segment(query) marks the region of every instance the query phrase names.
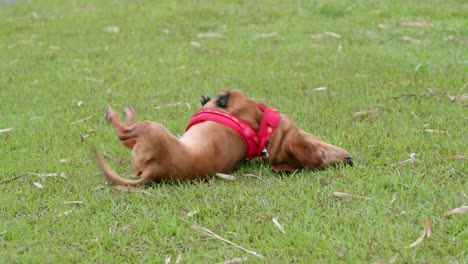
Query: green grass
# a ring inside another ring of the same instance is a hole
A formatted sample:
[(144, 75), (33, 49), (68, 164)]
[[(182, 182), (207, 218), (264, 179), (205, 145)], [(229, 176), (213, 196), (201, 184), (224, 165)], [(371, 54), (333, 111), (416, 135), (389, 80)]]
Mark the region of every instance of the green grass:
[[(442, 219), (442, 212), (467, 204), (466, 159), (449, 159), (447, 155), (468, 154), (466, 103), (452, 101), (448, 98), (467, 94), (467, 4), (463, 1), (212, 1), (20, 1), (10, 4), (0, 0), (0, 129), (14, 128), (0, 135), (0, 263), (69, 263), (111, 263), (134, 262), (164, 263), (170, 255), (173, 264), (180, 255), (182, 263), (217, 263), (240, 258), (249, 263), (372, 263), (397, 257), (397, 263), (467, 263), (467, 214)], [(275, 173), (258, 159), (247, 163), (232, 173), (237, 176), (236, 182), (214, 179), (204, 182), (157, 185), (143, 188), (151, 194), (122, 192), (107, 186), (91, 155), (92, 146), (111, 155), (110, 165), (122, 175), (131, 176), (130, 153), (121, 144), (102, 116), (108, 103), (120, 110), (135, 102), (139, 120), (147, 119), (160, 122), (175, 134), (180, 135), (192, 113), (198, 108), (200, 94), (215, 95), (219, 90), (234, 87), (288, 114), (303, 128), (330, 143), (343, 146), (355, 157), (356, 166), (317, 172), (302, 171), (292, 175)], [(197, 231), (192, 225), (200, 225), (241, 246), (264, 255), (262, 259)], [(433, 235), (414, 248), (408, 246), (421, 235), (423, 222), (429, 216)], [(365, 118), (354, 118), (353, 113), (378, 108), (382, 113)], [(373, 199), (344, 199), (332, 195), (337, 191), (368, 197)], [(341, 37), (311, 38), (326, 32), (334, 32)], [(63, 173), (66, 178), (38, 176), (33, 174)], [(409, 158), (415, 152), (418, 163), (397, 164)], [(109, 25), (119, 27), (119, 33), (104, 32)], [(427, 27), (407, 25), (416, 21), (426, 21)], [(273, 217), (283, 225), (285, 234), (272, 222)], [(196, 37), (209, 31), (221, 37)], [(83, 204), (64, 204), (65, 201), (79, 201)], [(318, 87), (328, 87), (327, 91), (313, 91)], [(424, 132), (424, 128), (447, 132)]]

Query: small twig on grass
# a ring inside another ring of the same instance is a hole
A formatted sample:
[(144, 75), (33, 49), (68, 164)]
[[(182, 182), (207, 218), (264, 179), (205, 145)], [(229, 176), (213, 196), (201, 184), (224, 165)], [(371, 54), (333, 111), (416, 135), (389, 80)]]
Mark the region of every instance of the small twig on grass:
[(221, 173), (216, 173), (215, 175), (220, 178), (227, 180), (234, 181), (236, 180), (236, 177), (235, 176)]
[(28, 175), (30, 174), (21, 174), (23, 175), (18, 175), (4, 180), (0, 181), (0, 184), (5, 184), (13, 181)]
[(89, 117), (86, 117), (71, 123), (70, 125), (73, 125), (84, 122), (92, 118), (92, 116), (87, 116)]
[(468, 206), (461, 206), (461, 207), (453, 209), (442, 214), (442, 217), (446, 218), (452, 216), (452, 215), (463, 214), (468, 212)]
[(8, 132), (14, 129), (12, 128), (6, 128), (4, 129), (0, 129), (0, 133), (3, 133)]
[(249, 259), (246, 257), (242, 257), (244, 258), (235, 258), (222, 262), (222, 264), (231, 264), (240, 263), (244, 261), (246, 261)]
[(418, 245), (423, 241), (425, 237), (429, 237), (428, 238), (431, 236), (430, 219), (428, 216), (422, 224), (424, 229), (422, 235), (415, 241), (409, 245), (409, 248), (412, 248)]
[(332, 194), (336, 197), (345, 198), (352, 198), (365, 199), (369, 200), (372, 198), (368, 197), (360, 196), (352, 194), (345, 193), (341, 192), (335, 192)]
[(195, 224), (191, 226), (193, 227), (192, 228), (199, 232), (200, 232), (205, 235), (222, 241), (238, 248), (248, 253), (260, 258), (265, 258), (260, 254), (258, 253), (247, 249), (241, 246), (236, 244), (233, 242), (223, 238), (212, 231), (206, 228), (196, 224)]

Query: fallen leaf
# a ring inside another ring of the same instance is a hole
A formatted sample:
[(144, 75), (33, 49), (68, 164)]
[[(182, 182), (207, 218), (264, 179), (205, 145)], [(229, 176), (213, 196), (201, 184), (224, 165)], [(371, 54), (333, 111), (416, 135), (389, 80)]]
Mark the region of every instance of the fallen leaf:
[(224, 36), (220, 34), (211, 32), (207, 32), (205, 33), (201, 33), (197, 34), (197, 38), (224, 38)]
[(118, 33), (120, 32), (120, 28), (116, 26), (109, 26), (105, 28), (104, 31), (104, 32), (109, 33)]
[(234, 259), (224, 261), (223, 264), (231, 264), (240, 263), (249, 259), (246, 257), (242, 257), (244, 258), (232, 258)]
[(193, 41), (191, 41), (190, 44), (195, 47), (199, 47), (202, 45), (200, 43)]
[(83, 201), (79, 201), (78, 200), (74, 201), (64, 201), (63, 204), (83, 204)]
[(444, 155), (444, 157), (450, 159), (463, 160), (467, 158), (467, 156), (462, 154), (457, 154), (453, 155)]
[(442, 214), (442, 217), (446, 218), (451, 216), (454, 215), (460, 215), (468, 212), (468, 206), (461, 206), (461, 207), (453, 209)]
[(278, 228), (283, 234), (287, 234), (286, 233), (283, 227), (276, 218), (273, 218), (271, 219), (273, 223), (274, 223), (277, 228), (278, 226)]
[(425, 237), (430, 237), (431, 235), (430, 219), (428, 216), (423, 223), (423, 229), (424, 229), (422, 234), (417, 240), (410, 244), (409, 248), (412, 248), (418, 245), (423, 241)]
[(400, 23), (404, 26), (415, 27), (421, 28), (425, 28), (432, 27), (433, 25), (432, 23), (425, 21), (413, 21), (411, 22), (406, 22)]
[(50, 45), (49, 48), (51, 50), (61, 50), (62, 48), (58, 46), (52, 45)]
[(4, 129), (0, 129), (0, 133), (3, 133), (8, 132), (14, 129), (12, 128), (6, 128)]
[(182, 260), (182, 256), (183, 255), (179, 254), (176, 260), (175, 264), (180, 264)]
[(236, 177), (235, 176), (221, 173), (217, 173), (215, 174), (218, 178), (219, 177), (226, 180), (235, 181), (236, 179)]
[(396, 262), (398, 255), (394, 255), (396, 256), (392, 256), (388, 261), (389, 264), (392, 264)]
[(328, 90), (327, 87), (320, 87), (312, 89), (312, 91), (317, 91), (315, 92), (322, 91), (327, 91)]
[(74, 210), (69, 210), (67, 211), (66, 211), (62, 213), (61, 213), (57, 216), (60, 217), (65, 216), (69, 214)]
[(384, 111), (376, 107), (376, 109), (373, 109), (365, 111), (358, 112), (354, 113), (354, 117), (357, 118), (373, 116), (382, 112)]
[(145, 190), (144, 190), (129, 186), (115, 185), (114, 188), (121, 191), (126, 192), (128, 192), (143, 193), (151, 196), (155, 196), (153, 194)]
[(38, 188), (43, 189), (43, 185), (41, 183), (35, 182), (34, 181), (33, 185)]
[(310, 35), (311, 38), (316, 39), (326, 38), (327, 37), (338, 38), (338, 39), (342, 37), (338, 34), (334, 32), (326, 32), (322, 34), (314, 34)]
[(345, 198), (352, 198), (365, 199), (369, 200), (372, 198), (368, 197), (360, 196), (352, 194), (345, 193), (341, 192), (335, 192), (332, 194), (336, 197)]
[(188, 211), (187, 216), (190, 217), (194, 216), (197, 212), (196, 210), (194, 211), (189, 212)]
[(404, 36), (403, 38), (402, 36), (402, 40), (408, 41), (413, 44), (421, 44), (422, 42), (421, 40), (407, 36)]
[(426, 128), (425, 127), (424, 132), (433, 133), (437, 133), (446, 134), (449, 133), (445, 130), (441, 130), (433, 129)]
[(266, 38), (273, 37), (279, 34), (277, 33), (279, 32), (272, 32), (270, 33), (260, 33), (256, 34), (256, 38)]
[(104, 83), (104, 80), (100, 79), (96, 79), (91, 77), (85, 77), (85, 80), (88, 81), (99, 83), (102, 83), (100, 84)]
[(459, 95), (461, 96), (457, 96), (455, 99), (455, 102), (463, 103), (467, 101), (468, 99), (468, 95)]

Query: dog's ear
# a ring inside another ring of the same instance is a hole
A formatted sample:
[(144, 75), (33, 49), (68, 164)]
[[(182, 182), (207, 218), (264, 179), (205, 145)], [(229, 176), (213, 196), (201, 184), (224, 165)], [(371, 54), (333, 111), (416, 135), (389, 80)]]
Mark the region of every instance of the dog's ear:
[(203, 106), (211, 100), (211, 98), (207, 96), (202, 95), (201, 98), (201, 100), (200, 101), (202, 106)]
[(216, 99), (215, 104), (219, 107), (225, 108), (227, 105), (230, 94), (228, 93), (223, 93), (225, 94), (220, 94)]
[(279, 170), (292, 171), (303, 168), (314, 169), (319, 169), (323, 166), (324, 162), (324, 158), (321, 149), (317, 146), (303, 133), (298, 134), (289, 138), (288, 147), (291, 158), (286, 162), (277, 166), (273, 166), (273, 169)]

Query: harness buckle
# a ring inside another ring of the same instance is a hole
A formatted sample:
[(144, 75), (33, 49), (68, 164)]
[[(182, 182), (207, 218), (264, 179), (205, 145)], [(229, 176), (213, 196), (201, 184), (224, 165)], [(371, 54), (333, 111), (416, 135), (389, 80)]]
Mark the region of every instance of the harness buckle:
[(269, 154), (266, 148), (263, 148), (261, 152), (263, 157), (264, 154), (265, 158), (269, 158)]

